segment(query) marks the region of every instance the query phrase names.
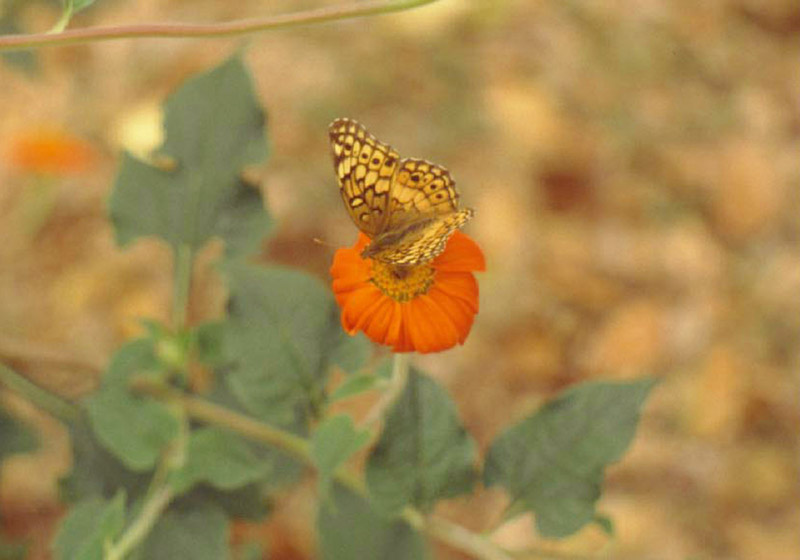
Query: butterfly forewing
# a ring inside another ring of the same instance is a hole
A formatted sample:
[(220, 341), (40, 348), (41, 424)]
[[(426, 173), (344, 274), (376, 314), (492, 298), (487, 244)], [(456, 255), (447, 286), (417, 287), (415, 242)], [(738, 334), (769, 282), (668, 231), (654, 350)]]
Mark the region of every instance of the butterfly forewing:
[(358, 123), (349, 119), (338, 119), (329, 126), (329, 133), (333, 154), (335, 170), (339, 181), (340, 193), (350, 216), (358, 228), (371, 237), (383, 231), (388, 221), (391, 188), (394, 175), (398, 166), (399, 156), (391, 147), (380, 142)]
[(329, 133), (341, 196), (350, 215), (357, 227), (371, 238), (371, 242), (363, 252), (363, 256), (393, 265), (412, 266), (430, 261), (443, 251), (450, 236), (474, 215), (471, 209), (458, 210), (459, 196), (449, 172), (445, 168), (424, 160), (409, 158), (400, 160), (398, 153), (390, 146), (379, 141), (360, 124), (350, 119), (338, 119), (330, 125)]

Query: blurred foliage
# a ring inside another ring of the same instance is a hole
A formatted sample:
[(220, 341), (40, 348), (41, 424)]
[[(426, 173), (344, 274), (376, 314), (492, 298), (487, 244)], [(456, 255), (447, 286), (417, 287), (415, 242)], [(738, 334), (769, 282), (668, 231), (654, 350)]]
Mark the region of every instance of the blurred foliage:
[[(331, 251), (327, 245), (350, 244), (353, 232), (336, 194), (324, 131), (334, 116), (356, 117), (403, 152), (447, 165), (458, 182), (464, 201), (478, 211), (470, 229), (487, 253), (490, 271), (481, 279), (481, 311), (466, 347), (421, 362), (447, 388), (482, 454), (502, 432), (564, 386), (605, 375), (627, 380), (645, 374), (664, 376), (626, 461), (607, 469), (600, 509), (615, 520), (614, 554), (622, 556), (794, 559), (800, 549), (797, 436), (800, 317), (799, 209), (797, 35), (799, 19), (796, 2), (736, 0), (701, 4), (672, 0), (637, 3), (483, 1), (464, 3), (445, 0), (415, 12), (258, 37), (246, 57), (259, 95), (270, 108), (271, 160), (256, 180), (267, 194), (273, 224), (269, 244), (252, 244), (260, 260), (269, 259), (326, 276)], [(89, 173), (59, 180), (53, 210), (34, 238), (24, 238), (13, 220), (1, 221), (0, 297), (0, 356), (58, 393), (77, 396), (97, 387), (97, 374), (16, 343), (22, 337), (90, 363), (104, 363), (123, 340), (142, 333), (136, 317), (165, 318), (172, 270), (163, 251), (145, 243), (119, 254), (103, 213), (120, 146), (140, 147), (158, 135), (156, 102), (187, 76), (214, 65), (232, 49), (219, 42), (143, 41), (39, 50), (35, 78), (0, 63), (3, 84), (0, 150), (34, 123), (58, 125), (94, 142), (102, 156)], [(47, 557), (39, 536), (52, 529), (54, 517), (23, 517), (23, 504), (55, 504), (56, 459), (68, 457), (63, 434), (48, 432), (52, 446), (34, 463), (7, 462), (3, 475), (3, 511), (25, 520), (15, 534), (31, 535), (31, 558)], [(263, 13), (264, 5), (249, 1), (232, 6), (203, 1), (173, 0), (163, 3), (104, 2), (86, 14), (97, 24), (192, 19), (211, 21)], [(340, 539), (355, 518), (366, 533), (340, 544), (346, 552), (396, 533), (412, 558), (420, 558), (422, 545), (406, 527), (380, 524), (368, 504), (334, 487), (336, 501), (319, 516), (321, 539)], [(253, 535), (270, 543), (271, 558), (312, 558), (310, 508), (301, 497), (278, 500), (273, 520)], [(130, 504), (146, 481), (129, 472), (88, 434), (74, 461), (111, 461), (120, 478), (89, 476), (108, 467), (80, 466), (71, 486), (96, 489), (108, 500), (124, 478)], [(498, 542), (570, 552), (600, 549), (608, 539), (594, 523), (560, 544), (532, 536), (527, 516), (500, 528)], [(490, 525), (503, 515), (504, 498), (491, 491), (442, 505), (447, 516), (474, 527)], [(216, 274), (198, 269), (190, 316), (198, 322), (221, 317), (227, 297)], [(7, 165), (0, 157), (0, 215), (11, 216), (26, 192), (27, 178)], [(46, 29), (57, 17), (57, 5), (17, 1), (16, 29)], [(221, 375), (233, 366), (223, 358), (193, 372), (201, 384), (206, 367)], [(356, 383), (351, 398), (329, 405), (360, 408), (366, 398)], [(237, 403), (226, 387), (214, 386), (208, 395), (228, 406)], [(238, 493), (249, 506), (266, 508), (258, 489)], [(269, 6), (277, 12), (297, 8), (285, 0)], [(236, 544), (243, 530), (239, 521), (232, 524)], [(215, 258), (212, 246), (199, 259)]]

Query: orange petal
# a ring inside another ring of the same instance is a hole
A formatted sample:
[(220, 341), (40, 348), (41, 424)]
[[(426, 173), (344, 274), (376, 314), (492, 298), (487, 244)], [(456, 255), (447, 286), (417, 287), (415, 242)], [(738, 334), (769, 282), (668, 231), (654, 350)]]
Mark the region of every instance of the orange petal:
[(339, 303), (342, 309), (341, 319), (344, 330), (350, 334), (357, 332), (357, 326), (362, 316), (379, 299), (384, 296), (378, 289), (372, 286), (366, 284), (364, 288), (350, 292)]
[(386, 335), (391, 322), (392, 306), (393, 301), (389, 298), (384, 296), (377, 301), (377, 303), (371, 311), (369, 318), (362, 323), (358, 328), (362, 330), (373, 341), (380, 344), (387, 344)]
[(463, 343), (466, 339), (471, 329), (474, 319), (475, 313), (467, 304), (460, 300), (451, 296), (435, 287), (428, 292), (428, 295), (442, 310), (450, 319), (458, 332), (459, 343)]
[(425, 305), (420, 302), (421, 298), (417, 298), (408, 303), (408, 321), (407, 328), (411, 344), (416, 351), (420, 353), (428, 353), (437, 350), (442, 344), (439, 333), (437, 330), (438, 325), (433, 322), (427, 315), (427, 309)]
[(361, 251), (371, 242), (370, 238), (362, 232), (359, 232), (358, 238), (354, 244), (353, 247), (360, 255)]
[(478, 285), (476, 280), (472, 274), (468, 273), (443, 273), (437, 272), (434, 283), (434, 286), (451, 296), (459, 299), (468, 305), (474, 313), (477, 313), (479, 308), (478, 297)]
[(485, 271), (486, 267), (485, 258), (479, 246), (468, 236), (462, 232), (456, 231), (450, 238), (444, 251), (432, 261), (432, 266), (439, 271), (459, 272)]
[(429, 352), (431, 341), (425, 324), (424, 317), (419, 312), (418, 306), (414, 304), (416, 300), (413, 300), (406, 306), (408, 319), (406, 323), (406, 329), (408, 334), (408, 338), (412, 349), (420, 353), (425, 353)]
[[(363, 308), (359, 313), (359, 317), (354, 326), (355, 329), (367, 333), (367, 328), (373, 320), (376, 314), (387, 297), (381, 293), (380, 297), (376, 298)], [(375, 342), (381, 342), (383, 341), (377, 340)]]
[(338, 278), (350, 276), (360, 276), (369, 275), (371, 268), (370, 264), (362, 259), (357, 251), (352, 248), (343, 248), (337, 250), (334, 256), (333, 262), (330, 269), (330, 273), (333, 278)]
[(423, 295), (410, 302), (417, 307), (417, 313), (420, 329), (429, 342), (428, 351), (440, 351), (454, 346), (460, 340), (460, 334), (458, 330), (451, 319), (436, 302), (427, 295)]
[(401, 319), (400, 322), (400, 328), (397, 346), (393, 349), (397, 352), (409, 352), (414, 350), (411, 340), (410, 331), (409, 333), (410, 317), (409, 312), (410, 308), (408, 304), (400, 304)]
[(344, 276), (336, 279), (332, 283), (332, 290), (336, 296), (345, 295), (348, 293), (361, 288), (369, 284), (368, 277), (362, 278), (355, 276)]
[(427, 349), (426, 339), (422, 336), (422, 325), (420, 325), (420, 318), (418, 317), (417, 308), (412, 301), (405, 305), (405, 330), (408, 342), (412, 349), (420, 353), (425, 353)]
[(402, 322), (403, 316), (400, 302), (392, 300), (390, 324), (386, 334), (386, 344), (394, 346), (396, 348), (400, 340), (402, 329)]

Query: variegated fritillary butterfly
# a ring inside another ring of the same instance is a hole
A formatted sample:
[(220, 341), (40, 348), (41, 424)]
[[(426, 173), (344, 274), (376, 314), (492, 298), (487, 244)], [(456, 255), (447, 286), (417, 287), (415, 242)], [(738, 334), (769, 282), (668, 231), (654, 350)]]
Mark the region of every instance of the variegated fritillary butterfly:
[(339, 181), (340, 193), (352, 220), (372, 240), (361, 255), (392, 265), (413, 266), (429, 262), (443, 251), (450, 236), (474, 216), (473, 209), (458, 209), (459, 195), (450, 174), (445, 168), (424, 160), (401, 157), (392, 147), (379, 141), (360, 124), (351, 119), (341, 118), (334, 121), (329, 128), (335, 170)]

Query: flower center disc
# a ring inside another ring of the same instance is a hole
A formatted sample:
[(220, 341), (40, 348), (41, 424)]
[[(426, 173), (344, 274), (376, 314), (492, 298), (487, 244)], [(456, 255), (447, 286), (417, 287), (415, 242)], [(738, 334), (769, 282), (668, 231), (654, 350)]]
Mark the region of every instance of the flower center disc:
[(373, 261), (372, 266), (373, 273), (371, 280), (384, 294), (398, 302), (406, 302), (418, 296), (427, 292), (433, 283), (435, 272), (431, 266), (427, 265), (408, 267), (395, 266), (377, 261)]

